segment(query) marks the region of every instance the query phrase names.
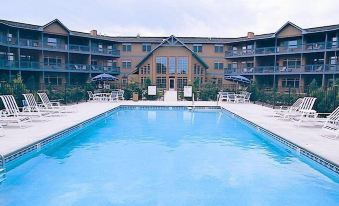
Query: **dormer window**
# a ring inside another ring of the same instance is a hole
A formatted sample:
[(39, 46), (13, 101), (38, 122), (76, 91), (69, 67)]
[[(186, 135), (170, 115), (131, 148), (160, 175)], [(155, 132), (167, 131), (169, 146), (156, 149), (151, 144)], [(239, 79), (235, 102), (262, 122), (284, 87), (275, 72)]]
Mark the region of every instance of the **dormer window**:
[(202, 45), (200, 44), (194, 44), (193, 47), (193, 51), (197, 53), (201, 53), (202, 51)]

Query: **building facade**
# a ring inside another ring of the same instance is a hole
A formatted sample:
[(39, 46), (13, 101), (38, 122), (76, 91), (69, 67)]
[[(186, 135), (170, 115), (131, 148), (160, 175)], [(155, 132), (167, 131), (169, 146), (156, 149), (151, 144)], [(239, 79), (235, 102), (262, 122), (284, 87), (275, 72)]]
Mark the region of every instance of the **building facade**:
[(136, 82), (142, 84), (148, 79), (160, 88), (177, 90), (196, 81), (200, 84), (211, 82), (222, 88), (234, 85), (235, 83), (224, 79), (224, 75), (241, 75), (253, 80), (261, 87), (268, 90), (275, 88), (282, 92), (292, 89), (301, 93), (314, 78), (323, 87), (331, 86), (339, 74), (338, 57), (339, 48), (338, 41), (339, 25), (335, 25), (303, 29), (289, 21), (274, 33), (256, 35), (250, 31), (246, 36), (237, 38), (177, 37), (173, 36), (167, 37), (119, 37), (99, 35), (96, 30), (86, 33), (70, 30), (58, 20), (56, 19), (43, 26), (0, 20), (0, 80), (7, 81), (13, 79), (19, 72), (25, 82), (30, 82), (39, 86), (44, 85), (80, 84), (89, 80), (93, 76), (100, 73), (109, 73), (119, 77), (120, 86), (124, 87), (130, 82)]

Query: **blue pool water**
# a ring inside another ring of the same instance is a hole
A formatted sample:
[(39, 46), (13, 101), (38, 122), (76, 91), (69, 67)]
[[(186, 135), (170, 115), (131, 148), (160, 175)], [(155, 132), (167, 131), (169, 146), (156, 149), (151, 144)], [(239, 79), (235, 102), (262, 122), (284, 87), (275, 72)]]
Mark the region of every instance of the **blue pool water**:
[(339, 205), (339, 180), (337, 176), (325, 173), (317, 165), (306, 162), (284, 148), (274, 144), (255, 130), (219, 110), (211, 111), (166, 110), (134, 110), (124, 109), (114, 112), (106, 118), (86, 128), (75, 135), (52, 144), (22, 161), (11, 164), (5, 181), (0, 186), (0, 205), (46, 205), (50, 206), (57, 205), (129, 205), (138, 206), (167, 205), (171, 206), (206, 205), (210, 206), (221, 205), (238, 206), (236, 205), (275, 206), (296, 205), (300, 206)]

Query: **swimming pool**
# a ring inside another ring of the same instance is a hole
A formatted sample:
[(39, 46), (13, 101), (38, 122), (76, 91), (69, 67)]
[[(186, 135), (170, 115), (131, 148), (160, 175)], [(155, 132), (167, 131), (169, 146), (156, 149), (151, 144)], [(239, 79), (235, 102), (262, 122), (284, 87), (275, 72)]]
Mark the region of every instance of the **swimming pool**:
[(115, 111), (105, 118), (68, 137), (47, 146), (39, 152), (35, 152), (11, 163), (7, 175), (7, 179), (0, 186), (0, 205), (169, 205), (313, 205), (339, 205), (339, 177), (297, 156), (292, 152), (272, 142), (263, 134), (243, 122), (220, 110), (197, 110), (192, 112), (184, 108), (167, 108), (157, 109), (153, 108), (133, 109), (124, 108)]

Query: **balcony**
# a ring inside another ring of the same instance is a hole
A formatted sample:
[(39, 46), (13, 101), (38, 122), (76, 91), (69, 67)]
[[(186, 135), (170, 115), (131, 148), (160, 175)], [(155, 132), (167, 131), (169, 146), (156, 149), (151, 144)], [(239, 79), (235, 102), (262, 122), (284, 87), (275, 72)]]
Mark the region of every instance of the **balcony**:
[(338, 42), (327, 42), (327, 44), (324, 43), (326, 42), (317, 42), (315, 43), (308, 43), (300, 45), (296, 47), (281, 46), (275, 47), (259, 47), (255, 49), (247, 50), (236, 50), (226, 51), (225, 53), (225, 57), (228, 58), (246, 57), (257, 56), (267, 55), (280, 54), (302, 53), (317, 52), (322, 52), (326, 50), (335, 50), (339, 49)]
[(55, 44), (44, 42), (43, 47), (43, 49), (50, 50), (62, 51), (66, 51), (68, 48), (67, 49), (67, 44), (61, 43), (55, 43)]
[(90, 47), (85, 45), (80, 45), (70, 44), (69, 47), (69, 51), (79, 52), (83, 52), (88, 53), (90, 51)]
[(327, 65), (319, 64), (316, 64), (312, 65), (303, 65), (295, 67), (277, 66), (259, 66), (255, 67), (233, 68), (226, 68), (225, 70), (225, 74), (247, 75), (259, 75), (280, 74), (305, 74), (330, 73), (330, 74), (339, 73), (339, 65), (331, 64), (325, 64)]
[(262, 55), (271, 54), (275, 54), (276, 52), (276, 48), (274, 47), (264, 47), (260, 48), (261, 47), (255, 49), (255, 54)]
[(41, 48), (42, 46), (42, 42), (39, 40), (28, 39), (20, 38), (19, 45), (20, 46), (30, 48)]
[(103, 73), (120, 74), (120, 69), (119, 67), (111, 66), (100, 66), (96, 65), (80, 64), (65, 64), (61, 63), (51, 64), (44, 64), (43, 62), (29, 61), (14, 61), (0, 60), (0, 69), (3, 70), (13, 70), (34, 71), (56, 72), (67, 72), (88, 73)]
[(303, 48), (305, 52), (310, 51), (324, 50), (325, 48), (325, 42), (319, 42), (317, 43), (311, 43), (305, 44)]
[(113, 50), (101, 48), (92, 48), (92, 54), (101, 54), (111, 56), (120, 56), (120, 51), (118, 50)]

